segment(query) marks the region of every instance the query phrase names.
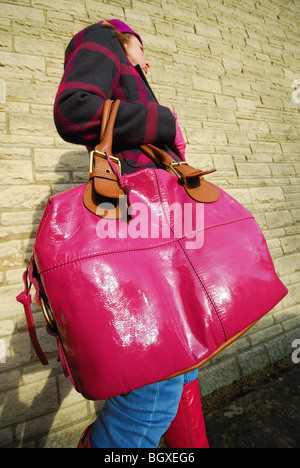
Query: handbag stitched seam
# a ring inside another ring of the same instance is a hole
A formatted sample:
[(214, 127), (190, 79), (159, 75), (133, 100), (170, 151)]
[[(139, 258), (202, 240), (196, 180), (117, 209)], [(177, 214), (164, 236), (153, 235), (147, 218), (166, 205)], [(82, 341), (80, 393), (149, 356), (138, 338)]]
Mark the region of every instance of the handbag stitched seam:
[[(189, 257), (184, 247), (181, 242), (182, 242), (182, 239), (176, 239), (177, 243), (181, 248), (188, 261), (196, 276), (204, 291), (212, 305), (219, 322), (221, 326), (225, 341), (227, 341), (227, 335), (223, 324), (218, 313), (217, 308), (206, 287), (202, 279), (196, 270)], [(165, 201), (167, 198), (163, 188), (159, 182), (159, 177), (155, 171), (155, 175), (157, 183), (158, 192), (161, 200), (162, 208), (163, 210), (163, 204), (162, 195), (166, 196), (165, 197)], [(173, 235), (175, 235), (171, 225), (169, 225), (171, 231), (172, 231)], [(166, 218), (168, 222), (168, 218), (166, 217)]]
[[(132, 249), (128, 249), (116, 250), (108, 251), (103, 253), (99, 252), (92, 253), (86, 256), (82, 257), (57, 265), (48, 267), (43, 269), (38, 272), (39, 274), (43, 274), (55, 269), (67, 266), (67, 265), (78, 262), (88, 260), (92, 258), (110, 255), (142, 251), (143, 250), (152, 250), (152, 249), (164, 247), (168, 245), (175, 244), (179, 241), (182, 241), (186, 239), (186, 236), (179, 239), (175, 239), (165, 243), (161, 244), (144, 247)], [(226, 227), (232, 224), (249, 220), (255, 221), (253, 217), (248, 217), (242, 219), (206, 228), (204, 229), (211, 229), (223, 227)], [(202, 230), (198, 230), (193, 233), (194, 235)]]
[(40, 271), (39, 274), (43, 274), (55, 269), (67, 266), (70, 264), (74, 263), (88, 260), (92, 258), (105, 256), (110, 255), (126, 253), (137, 252), (145, 250), (151, 250), (157, 248), (164, 247), (167, 245), (174, 244), (178, 241), (176, 239), (169, 242), (162, 244), (144, 247), (132, 249), (125, 249), (112, 251), (108, 251), (103, 253), (93, 253), (86, 256), (82, 257), (54, 266), (45, 269)]
[(221, 326), (225, 341), (227, 341), (227, 334), (223, 323), (220, 317), (216, 306), (214, 302), (205, 285), (203, 280), (195, 269), (185, 249), (181, 244), (180, 240), (178, 240), (178, 242), (184, 253), (191, 266), (195, 273), (206, 294), (212, 305), (214, 309), (218, 319)]

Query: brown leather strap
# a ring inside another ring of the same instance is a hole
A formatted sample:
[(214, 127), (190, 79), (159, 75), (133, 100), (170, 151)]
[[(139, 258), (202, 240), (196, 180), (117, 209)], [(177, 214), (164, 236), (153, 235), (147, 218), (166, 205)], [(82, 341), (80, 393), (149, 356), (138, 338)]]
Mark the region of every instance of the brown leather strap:
[(106, 100), (103, 107), (101, 122), (100, 140), (100, 144), (103, 139), (108, 121), (110, 116), (110, 113), (113, 102), (112, 100)]
[(156, 147), (152, 144), (148, 144), (147, 147), (143, 146), (141, 148), (154, 161), (153, 154), (157, 156), (162, 167), (169, 172), (175, 174), (183, 185), (189, 196), (196, 201), (206, 203), (212, 203), (218, 200), (220, 194), (218, 188), (204, 179), (203, 176), (214, 172), (217, 170), (215, 169), (204, 171), (193, 168), (183, 161), (176, 161), (167, 153), (161, 149)]
[[(103, 106), (102, 118), (100, 136), (100, 142), (90, 154), (90, 179), (84, 195), (84, 204), (91, 212), (99, 214), (98, 205), (108, 200), (114, 200), (114, 205), (111, 211), (107, 210), (105, 211), (107, 218), (115, 218), (120, 216), (119, 209), (118, 198), (126, 195), (120, 185), (120, 178), (121, 168), (120, 161), (112, 156), (113, 132), (115, 122), (120, 104), (120, 100), (113, 101), (108, 99)], [(186, 191), (190, 197), (199, 202), (209, 203), (217, 201), (219, 197), (219, 190), (212, 184), (204, 180), (203, 176), (210, 173), (215, 172), (215, 169), (204, 171), (193, 168), (183, 161), (176, 161), (167, 153), (161, 149), (151, 144), (141, 146), (142, 151), (160, 168), (164, 169), (178, 177), (179, 181), (183, 184)]]
[[(119, 184), (118, 174), (121, 170), (120, 161), (112, 156), (113, 130), (119, 107), (121, 100), (114, 101), (107, 100), (104, 105), (100, 136), (100, 142), (90, 154), (90, 175), (88, 184), (84, 194), (84, 205), (92, 212), (100, 216), (102, 212), (97, 206), (101, 205), (110, 201), (106, 199), (112, 199), (111, 210), (107, 209), (103, 212), (107, 213), (107, 217), (116, 218), (115, 210), (116, 204), (114, 200), (125, 195)], [(109, 160), (107, 157), (109, 154)]]
[(163, 168), (164, 168), (164, 166), (163, 162), (160, 157), (157, 156), (156, 152), (152, 149), (151, 149), (150, 145), (142, 145), (140, 148), (158, 167)]
[(151, 144), (146, 145), (148, 146), (142, 146), (141, 149), (144, 150), (152, 150), (146, 154), (154, 160), (153, 154), (158, 154), (158, 159), (162, 166), (169, 172), (174, 173), (179, 178), (185, 181), (189, 179), (200, 177), (212, 173), (216, 171), (216, 169), (212, 169), (207, 171), (203, 171), (192, 167), (188, 165), (185, 161), (177, 161), (173, 159), (170, 155), (161, 149), (156, 147)]
[[(104, 105), (104, 120), (102, 125), (103, 129), (103, 133), (101, 136), (101, 140), (99, 144), (94, 149), (100, 152), (104, 152), (107, 151), (111, 156), (112, 154), (113, 131), (118, 111), (121, 101), (117, 100), (114, 102), (110, 100), (107, 100)], [(106, 122), (107, 116), (109, 116), (107, 123)]]

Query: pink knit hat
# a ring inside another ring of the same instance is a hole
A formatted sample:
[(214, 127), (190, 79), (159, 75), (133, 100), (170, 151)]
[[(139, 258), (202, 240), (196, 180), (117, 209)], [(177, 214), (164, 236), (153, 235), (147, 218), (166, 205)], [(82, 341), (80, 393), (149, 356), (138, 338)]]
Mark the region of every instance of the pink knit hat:
[(116, 28), (119, 32), (123, 34), (127, 33), (132, 34), (137, 37), (141, 44), (143, 45), (143, 43), (140, 36), (134, 31), (125, 23), (117, 19), (113, 19), (111, 20), (106, 20), (107, 23), (109, 23)]

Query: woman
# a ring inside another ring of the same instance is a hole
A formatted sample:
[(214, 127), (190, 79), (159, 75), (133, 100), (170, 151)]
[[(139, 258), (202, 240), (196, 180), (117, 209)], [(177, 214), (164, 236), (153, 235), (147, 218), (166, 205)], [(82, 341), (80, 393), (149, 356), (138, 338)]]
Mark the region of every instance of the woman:
[[(185, 159), (185, 144), (178, 124), (171, 110), (159, 104), (147, 81), (146, 76), (150, 65), (144, 57), (143, 44), (140, 36), (124, 23), (118, 20), (111, 20), (107, 22), (99, 22), (78, 33), (71, 41), (66, 51), (65, 62), (65, 71), (55, 100), (54, 115), (57, 129), (62, 138), (69, 142), (84, 145), (89, 148), (94, 148), (99, 142), (100, 127), (104, 102), (109, 99), (121, 101), (114, 129), (114, 140), (113, 153), (121, 162), (122, 173), (131, 173), (147, 167), (156, 167), (139, 147), (144, 144), (151, 143), (170, 153), (175, 160)], [(163, 434), (169, 447), (208, 447), (201, 406), (201, 402), (197, 378), (198, 372), (194, 371), (174, 378), (143, 387), (126, 395), (109, 399), (94, 424), (84, 431), (79, 444), (79, 448), (156, 448)]]

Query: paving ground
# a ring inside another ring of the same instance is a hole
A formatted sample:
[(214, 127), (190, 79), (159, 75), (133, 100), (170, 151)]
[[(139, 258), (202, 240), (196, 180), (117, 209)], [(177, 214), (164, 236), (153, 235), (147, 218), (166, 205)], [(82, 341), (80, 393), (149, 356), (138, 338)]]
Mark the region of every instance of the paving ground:
[(208, 437), (211, 448), (300, 448), (300, 365), (289, 368), (279, 368), (252, 377), (252, 381), (241, 383), (239, 388), (235, 384), (235, 390), (228, 388), (209, 398), (204, 398), (204, 410)]

